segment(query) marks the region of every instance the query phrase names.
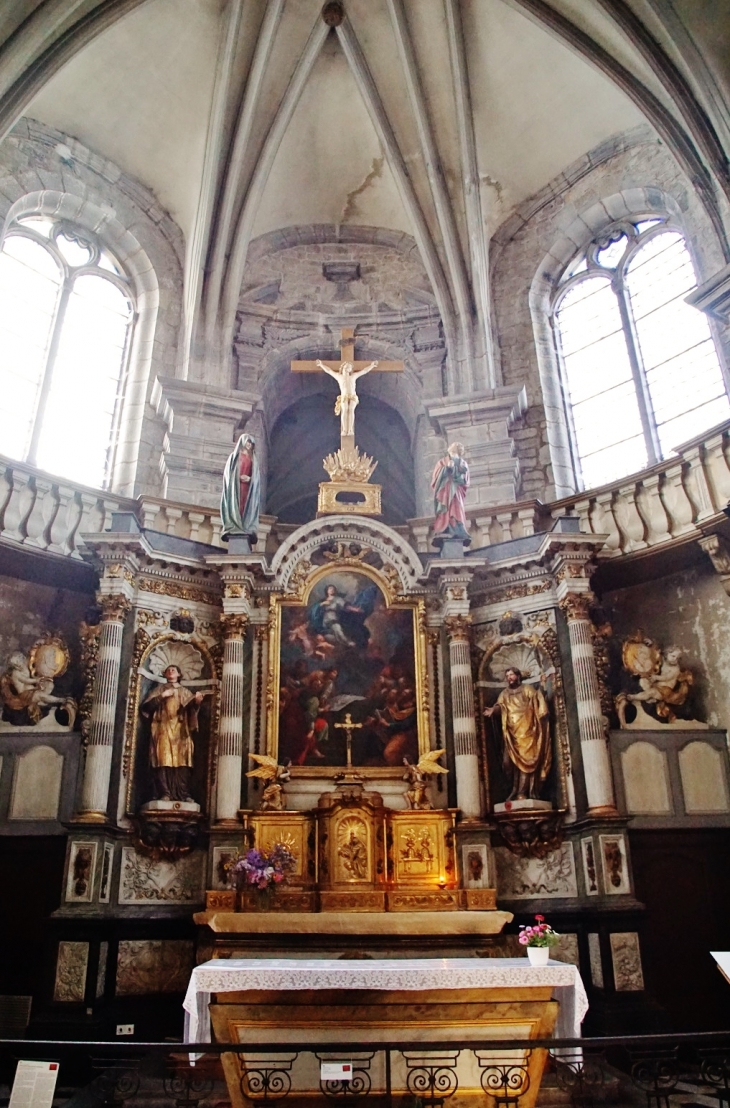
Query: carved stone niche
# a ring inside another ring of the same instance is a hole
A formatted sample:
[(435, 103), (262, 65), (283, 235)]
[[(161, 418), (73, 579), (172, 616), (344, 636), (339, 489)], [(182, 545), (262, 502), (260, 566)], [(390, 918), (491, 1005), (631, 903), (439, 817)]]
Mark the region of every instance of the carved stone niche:
[(505, 846), (513, 853), (519, 856), (543, 858), (561, 846), (564, 836), (564, 812), (548, 809), (533, 811), (519, 810), (499, 813), (492, 813), (491, 817)]

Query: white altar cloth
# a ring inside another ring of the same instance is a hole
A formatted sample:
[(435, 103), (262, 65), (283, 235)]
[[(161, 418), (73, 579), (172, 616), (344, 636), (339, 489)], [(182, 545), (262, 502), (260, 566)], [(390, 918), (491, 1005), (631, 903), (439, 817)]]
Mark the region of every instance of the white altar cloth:
[(581, 1024), (589, 1005), (579, 970), (573, 964), (551, 961), (544, 967), (532, 967), (526, 958), (446, 958), (433, 959), (334, 960), (326, 959), (213, 959), (196, 967), (192, 973), (184, 1002), (186, 1043), (210, 1042), (210, 994), (252, 990), (363, 989), (415, 991), (422, 990), (552, 986), (559, 1008), (555, 1031), (555, 1038), (578, 1038), (581, 1034)]

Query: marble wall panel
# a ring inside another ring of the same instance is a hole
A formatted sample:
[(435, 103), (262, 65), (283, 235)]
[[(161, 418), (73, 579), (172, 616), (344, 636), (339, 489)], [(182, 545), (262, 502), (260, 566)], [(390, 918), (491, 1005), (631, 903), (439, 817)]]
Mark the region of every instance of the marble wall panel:
[(578, 895), (576, 872), (572, 844), (566, 841), (558, 850), (552, 852), (544, 858), (528, 858), (516, 856), (503, 846), (494, 850), (497, 873), (497, 889), (500, 900), (547, 899), (574, 897)]
[(709, 814), (719, 812), (725, 813), (729, 810), (727, 785), (725, 771), (725, 759), (720, 751), (701, 741), (692, 741), (679, 751), (678, 758), (685, 810), (689, 814)]
[(550, 950), (550, 959), (575, 965), (576, 967), (580, 966), (578, 938), (577, 934), (573, 933), (562, 933), (560, 937), (558, 944)]
[(9, 816), (10, 820), (23, 819), (33, 820), (44, 819), (56, 819), (58, 815), (64, 762), (64, 756), (49, 746), (40, 745), (31, 748), (16, 757), (15, 762)]
[(638, 934), (631, 932), (614, 932), (610, 934), (610, 939), (615, 989), (622, 992), (635, 992), (644, 990), (644, 983)]
[(124, 940), (119, 942), (116, 977), (116, 996), (143, 995), (161, 993), (181, 993), (185, 991), (194, 965), (194, 943), (187, 940)]
[(96, 999), (100, 999), (104, 995), (106, 983), (106, 974), (108, 961), (109, 945), (108, 941), (105, 940), (100, 942), (99, 959), (97, 973), (96, 989), (95, 993)]
[(86, 978), (89, 954), (89, 942), (60, 941), (59, 942), (53, 998), (57, 1001), (68, 1002), (83, 1002), (85, 995)]
[(593, 985), (598, 988), (604, 989), (604, 979), (600, 943), (600, 937), (598, 933), (593, 932), (588, 934), (588, 943), (591, 978)]
[(620, 757), (626, 802), (626, 810), (628, 814), (671, 814), (673, 809), (666, 752), (649, 742), (637, 741), (622, 751)]
[(174, 861), (156, 860), (138, 853), (131, 847), (125, 847), (122, 851), (119, 897), (119, 904), (194, 904), (203, 902), (204, 855), (200, 852), (193, 852)]

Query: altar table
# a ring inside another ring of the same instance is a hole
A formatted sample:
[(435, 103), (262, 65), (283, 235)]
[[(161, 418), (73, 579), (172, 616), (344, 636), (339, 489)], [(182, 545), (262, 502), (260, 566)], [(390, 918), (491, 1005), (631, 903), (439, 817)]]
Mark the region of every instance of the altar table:
[(326, 990), (357, 989), (411, 991), (529, 988), (550, 987), (559, 1005), (555, 1034), (556, 1038), (576, 1038), (581, 1036), (581, 1024), (589, 1005), (579, 970), (573, 964), (551, 961), (544, 967), (532, 967), (527, 958), (448, 959), (330, 960), (326, 959), (214, 959), (198, 966), (193, 970), (184, 1001), (186, 1042), (210, 1042), (210, 994), (256, 991)]
[[(214, 959), (195, 968), (184, 1000), (186, 1042), (210, 1042), (212, 1017), (216, 1041), (246, 1044), (245, 1053), (221, 1055), (233, 1108), (247, 1108), (247, 1082), (255, 1093), (263, 1071), (281, 1068), (291, 1090), (287, 1105), (305, 1108), (319, 1092), (319, 1060), (349, 1060), (372, 1091), (380, 1094), (389, 1086), (398, 1100), (415, 1091), (409, 1083), (415, 1067), (427, 1065), (433, 1053), (419, 1043), (443, 1042), (437, 1053), (459, 1087), (451, 1108), (473, 1108), (484, 1103), (484, 1071), (502, 1061), (516, 1068), (521, 1108), (534, 1108), (547, 1055), (546, 1049), (478, 1048), (478, 1042), (516, 1039), (577, 1038), (588, 1004), (580, 974), (574, 965), (556, 962), (537, 968), (525, 958), (311, 959)], [(257, 1044), (280, 1043), (282, 1054), (257, 1054)], [(404, 1045), (388, 1054), (388, 1063), (376, 1044), (396, 1041)], [(287, 1051), (287, 1044), (312, 1043), (311, 1052)], [(448, 1043), (474, 1041), (472, 1050), (449, 1049)], [(335, 1054), (328, 1054), (328, 1044), (353, 1044)]]

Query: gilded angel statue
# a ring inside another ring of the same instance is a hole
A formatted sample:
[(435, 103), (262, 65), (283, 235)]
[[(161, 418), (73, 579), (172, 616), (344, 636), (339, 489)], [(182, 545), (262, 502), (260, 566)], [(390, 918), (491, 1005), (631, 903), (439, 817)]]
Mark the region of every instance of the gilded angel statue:
[(417, 764), (412, 764), (406, 756), (403, 760), (406, 770), (403, 779), (408, 781), (409, 786), (404, 795), (411, 810), (430, 810), (432, 805), (427, 795), (427, 788), (432, 776), (436, 774), (446, 774), (448, 770), (437, 763), (446, 751), (441, 749), (422, 754)]
[(257, 767), (247, 773), (247, 777), (260, 779), (269, 783), (265, 786), (262, 796), (261, 811), (286, 811), (286, 800), (283, 785), (290, 780), (291, 776), (290, 770), (291, 760), (284, 767), (278, 764), (276, 758), (266, 755), (250, 753), (249, 757), (258, 763)]

